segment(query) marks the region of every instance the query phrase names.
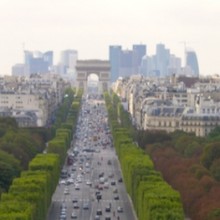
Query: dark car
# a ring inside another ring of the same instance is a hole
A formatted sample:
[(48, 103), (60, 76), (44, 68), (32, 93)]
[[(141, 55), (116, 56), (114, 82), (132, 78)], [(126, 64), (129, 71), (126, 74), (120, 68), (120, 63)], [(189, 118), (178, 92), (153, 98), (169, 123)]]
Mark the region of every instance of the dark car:
[(97, 215), (102, 215), (102, 210), (101, 209), (97, 209), (96, 214)]
[(123, 182), (123, 179), (122, 178), (119, 178), (118, 182), (121, 182), (119, 183)]
[(106, 206), (105, 210), (106, 212), (110, 212), (111, 211), (111, 207), (110, 206)]
[(114, 198), (114, 200), (119, 200), (119, 196), (117, 195), (115, 195)]

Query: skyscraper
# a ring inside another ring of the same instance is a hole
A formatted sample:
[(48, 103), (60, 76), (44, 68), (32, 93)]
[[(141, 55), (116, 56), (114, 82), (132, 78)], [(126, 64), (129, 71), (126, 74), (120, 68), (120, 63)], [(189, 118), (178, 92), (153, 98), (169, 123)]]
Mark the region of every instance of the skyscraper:
[(65, 50), (61, 52), (60, 70), (61, 75), (62, 74), (67, 74), (70, 70), (70, 72), (74, 72), (75, 70), (76, 63), (78, 56), (78, 52), (76, 50), (68, 49), (69, 50)]
[(167, 75), (167, 67), (169, 63), (170, 52), (169, 49), (166, 49), (164, 44), (157, 44), (156, 47), (156, 68), (159, 73), (160, 76), (162, 77)]
[(28, 74), (39, 73), (48, 73), (49, 71), (49, 67), (52, 66), (53, 62), (53, 53), (54, 52), (50, 51), (43, 53), (39, 51), (24, 51), (24, 60), (25, 70), (24, 74)]
[(133, 72), (136, 73), (140, 73), (140, 71), (142, 59), (146, 54), (146, 45), (139, 44), (135, 44), (134, 46), (133, 44), (133, 56), (132, 54), (133, 58), (132, 60)]
[(186, 51), (186, 68), (190, 68), (193, 76), (199, 76), (199, 67), (197, 57), (195, 52), (191, 50), (187, 50), (189, 51)]
[(46, 61), (50, 67), (53, 65), (53, 51), (48, 51), (43, 54), (44, 61)]
[(111, 67), (111, 82), (112, 82), (116, 81), (119, 76), (120, 67), (121, 59), (121, 46), (117, 45), (111, 45), (113, 46), (109, 46), (109, 59)]
[(140, 71), (142, 70), (141, 65), (143, 56), (147, 55), (146, 54), (146, 45), (139, 44), (135, 44), (134, 46), (133, 44), (132, 50), (122, 50), (122, 47), (119, 45), (115, 45), (109, 46), (109, 59), (111, 67), (111, 80), (112, 82), (116, 81), (118, 77), (122, 77), (131, 76), (132, 74), (136, 74), (141, 73)]
[(131, 50), (122, 50), (121, 53), (120, 63), (119, 76), (123, 77), (132, 76), (130, 75), (134, 74), (133, 67), (133, 51)]

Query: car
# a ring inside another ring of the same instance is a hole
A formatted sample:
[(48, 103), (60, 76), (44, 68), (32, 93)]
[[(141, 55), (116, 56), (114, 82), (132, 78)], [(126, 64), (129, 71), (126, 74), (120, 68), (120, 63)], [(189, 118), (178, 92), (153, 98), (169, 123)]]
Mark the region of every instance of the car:
[(114, 198), (114, 200), (119, 200), (119, 196), (117, 195), (115, 195)]
[(111, 181), (111, 185), (114, 186), (112, 185), (116, 185), (116, 183), (113, 179), (113, 181)]
[(97, 209), (96, 214), (96, 215), (100, 216), (98, 215), (102, 215), (102, 210), (101, 209)]
[(60, 213), (60, 215), (66, 215), (66, 209), (62, 209)]
[(107, 182), (105, 182), (103, 186), (104, 186), (105, 189), (108, 189), (109, 187), (109, 183)]
[(73, 198), (72, 201), (73, 203), (77, 203), (78, 202), (78, 198)]
[(113, 193), (118, 193), (118, 189), (116, 188), (114, 188), (113, 191)]
[(111, 211), (111, 207), (110, 206), (106, 206), (105, 210), (106, 212), (110, 212)]
[(64, 202), (63, 201), (60, 207), (60, 208), (64, 210), (65, 209), (67, 209), (66, 203)]
[[(77, 178), (76, 182), (77, 180), (77, 183), (82, 183), (82, 179), (81, 178)], [(83, 175), (83, 172), (82, 173)]]
[(103, 172), (99, 174), (99, 178), (104, 176), (104, 172)]
[(119, 206), (117, 208), (117, 212), (122, 213), (123, 212), (123, 208)]
[(66, 214), (61, 214), (59, 219), (62, 220), (66, 220)]
[(80, 188), (79, 184), (75, 184), (75, 190), (80, 190)]
[(66, 184), (66, 180), (62, 180), (64, 179), (60, 180), (59, 184)]
[(97, 195), (102, 193), (100, 191), (96, 191), (95, 194)]
[(69, 190), (67, 189), (65, 189), (64, 192), (65, 195), (68, 195), (69, 194)]
[(119, 177), (118, 182), (122, 183), (120, 182), (123, 182), (123, 180), (124, 179), (120, 178)]
[(73, 184), (74, 182), (75, 181), (71, 178), (70, 177), (67, 181), (67, 185)]
[(77, 203), (76, 201), (73, 205), (74, 210), (75, 209), (78, 209), (79, 207), (78, 201)]
[(96, 197), (97, 200), (101, 200), (102, 199), (102, 195), (101, 194), (97, 194)]
[(109, 178), (113, 178), (114, 176), (113, 172), (112, 174), (111, 172), (108, 176)]
[(86, 185), (87, 185), (91, 186), (92, 184), (92, 183), (89, 179), (87, 182), (86, 180)]
[(83, 204), (83, 208), (84, 210), (88, 210), (89, 208), (89, 202), (84, 202)]
[(102, 185), (98, 185), (98, 190), (103, 190), (103, 186)]
[(106, 220), (111, 220), (111, 217), (110, 216), (106, 216), (105, 219)]
[(85, 172), (88, 173), (90, 173), (90, 168), (86, 168)]
[(98, 215), (96, 215), (94, 219), (95, 220), (100, 220), (100, 216)]
[(71, 218), (76, 219), (77, 217), (76, 211), (75, 213), (74, 210), (71, 214)]
[(99, 179), (99, 183), (102, 184), (104, 184), (105, 180), (105, 178), (104, 177), (100, 177)]

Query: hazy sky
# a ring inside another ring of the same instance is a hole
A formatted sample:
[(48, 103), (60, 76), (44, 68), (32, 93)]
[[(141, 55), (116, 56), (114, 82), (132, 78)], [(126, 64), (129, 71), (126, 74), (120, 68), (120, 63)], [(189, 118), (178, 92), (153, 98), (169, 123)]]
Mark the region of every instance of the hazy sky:
[(55, 63), (58, 61), (61, 50), (70, 49), (76, 49), (79, 55), (79, 59), (108, 59), (108, 49), (109, 45), (120, 44), (125, 49), (131, 49), (132, 44), (142, 43), (147, 45), (149, 55), (155, 54), (155, 47), (157, 43), (163, 43), (170, 49), (172, 53), (182, 58), (184, 54), (184, 44), (180, 42), (185, 41), (187, 46), (195, 50), (198, 58), (201, 74), (207, 74), (220, 73), (220, 0), (77, 0), (0, 0), (0, 74), (10, 74), (12, 65), (23, 62), (23, 44), (26, 50), (39, 50), (43, 52), (49, 50), (53, 50), (55, 54)]

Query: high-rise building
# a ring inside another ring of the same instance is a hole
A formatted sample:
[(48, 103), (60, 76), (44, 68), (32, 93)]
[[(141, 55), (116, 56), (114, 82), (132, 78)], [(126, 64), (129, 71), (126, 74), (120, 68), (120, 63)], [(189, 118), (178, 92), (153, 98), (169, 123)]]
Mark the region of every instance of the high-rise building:
[(48, 51), (43, 54), (44, 62), (45, 60), (48, 64), (50, 68), (51, 67), (53, 66), (53, 51)]
[(168, 72), (168, 76), (170, 76), (174, 74), (177, 75), (181, 74), (181, 59), (172, 54), (171, 53), (169, 60), (168, 70), (167, 70)]
[(122, 50), (121, 52), (120, 67), (119, 72), (119, 76), (123, 77), (132, 76), (130, 75), (134, 74), (133, 67), (133, 51), (131, 50)]
[(142, 73), (140, 71), (142, 70), (141, 65), (143, 56), (147, 55), (146, 54), (146, 45), (139, 44), (135, 44), (134, 46), (133, 44), (132, 50), (122, 50), (122, 47), (119, 45), (113, 45), (109, 47), (109, 59), (111, 67), (111, 80), (112, 82), (116, 81), (118, 77), (125, 77), (134, 74)]
[(170, 51), (167, 49), (166, 49), (164, 44), (157, 44), (156, 47), (156, 68), (158, 71), (160, 76), (162, 77), (167, 75), (167, 67), (169, 63)]
[(78, 58), (78, 52), (76, 50), (68, 49), (69, 50), (65, 50), (61, 52), (60, 69), (60, 73), (63, 74), (67, 74), (69, 72), (74, 72), (75, 70), (76, 63)]
[(147, 76), (147, 71), (149, 63), (148, 65), (148, 59), (147, 55), (146, 55), (142, 57), (140, 68), (140, 72), (143, 76)]
[(140, 44), (137, 44), (133, 45), (133, 58), (132, 62), (133, 68), (134, 73), (140, 73), (140, 70), (142, 59), (146, 54), (146, 45)]
[(35, 73), (48, 73), (50, 68), (53, 64), (53, 53), (54, 52), (50, 51), (43, 53), (39, 51), (24, 51), (24, 62), (25, 68), (24, 74), (28, 74), (27, 75)]
[(122, 49), (121, 46), (117, 45), (113, 45), (109, 47), (109, 59), (111, 67), (111, 82), (113, 82), (117, 80), (119, 76), (120, 67), (121, 59), (121, 53)]
[(199, 76), (199, 67), (196, 53), (194, 51), (190, 50), (186, 51), (186, 68), (190, 68), (193, 76)]
[(12, 70), (11, 71), (13, 76), (20, 76), (24, 75), (25, 71), (25, 65), (23, 64), (16, 64), (12, 66)]

